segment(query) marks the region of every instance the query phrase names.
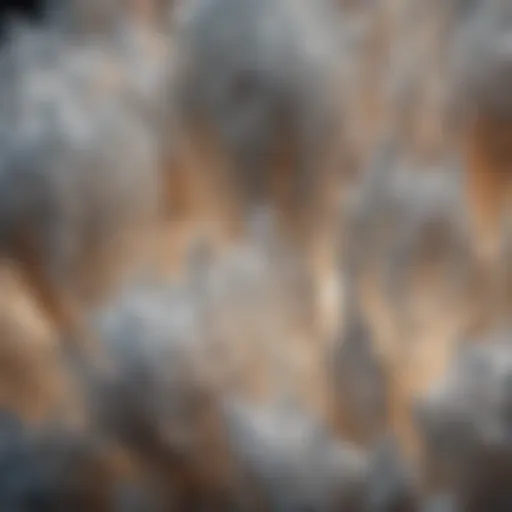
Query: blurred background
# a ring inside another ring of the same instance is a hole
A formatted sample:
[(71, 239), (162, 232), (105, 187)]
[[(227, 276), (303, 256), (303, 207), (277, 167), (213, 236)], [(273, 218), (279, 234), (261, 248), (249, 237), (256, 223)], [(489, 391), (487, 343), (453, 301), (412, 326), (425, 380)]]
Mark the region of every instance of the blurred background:
[(512, 508), (512, 227), (508, 219), (512, 202), (512, 2), (505, 0), (29, 0), (0, 2), (0, 510), (8, 512), (68, 511), (287, 512), (509, 512)]

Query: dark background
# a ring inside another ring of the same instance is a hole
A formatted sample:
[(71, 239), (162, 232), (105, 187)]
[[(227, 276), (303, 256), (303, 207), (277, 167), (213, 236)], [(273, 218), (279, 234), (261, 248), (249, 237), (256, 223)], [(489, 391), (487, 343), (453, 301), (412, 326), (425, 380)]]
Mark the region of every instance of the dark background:
[(42, 8), (43, 0), (0, 0), (0, 29), (3, 35), (5, 30), (6, 22), (13, 16), (20, 17), (23, 19), (36, 22), (40, 20), (42, 15)]

